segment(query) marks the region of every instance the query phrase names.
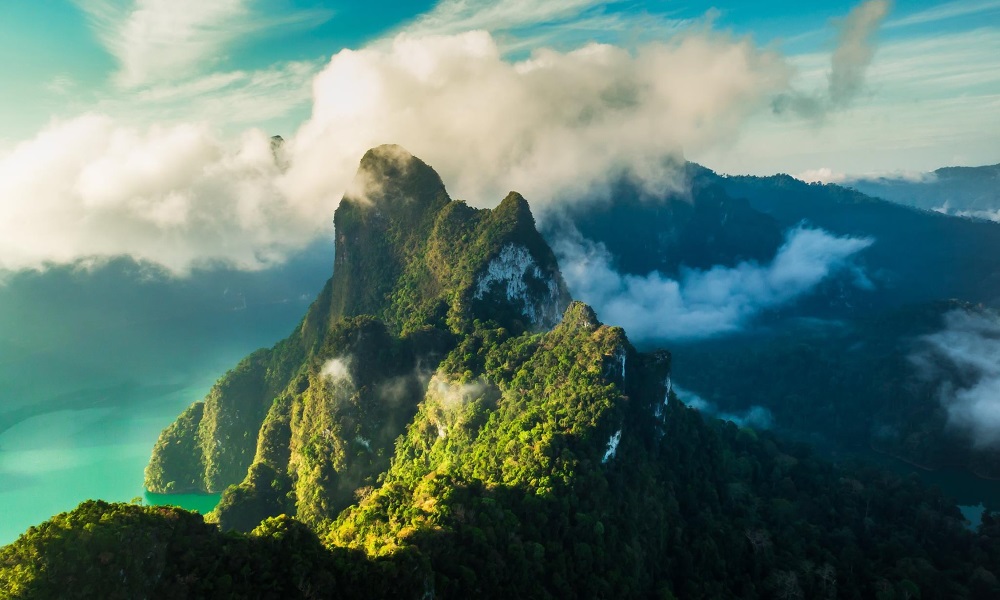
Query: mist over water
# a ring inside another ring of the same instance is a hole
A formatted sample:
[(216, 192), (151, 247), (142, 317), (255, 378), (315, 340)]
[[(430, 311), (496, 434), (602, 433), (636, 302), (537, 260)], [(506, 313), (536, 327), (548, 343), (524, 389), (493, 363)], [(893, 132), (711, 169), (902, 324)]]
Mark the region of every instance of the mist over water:
[[(216, 379), (254, 349), (272, 345), (292, 332), (329, 275), (332, 261), (331, 244), (324, 239), (280, 268), (250, 273), (218, 268), (194, 272), (190, 277), (179, 279), (123, 259), (89, 269), (60, 268), (9, 275), (0, 287), (0, 545), (11, 542), (26, 529), (91, 497), (124, 502), (143, 495), (143, 471), (158, 434), (188, 405), (203, 398)], [(216, 499), (149, 496), (147, 502), (176, 504), (207, 511)]]

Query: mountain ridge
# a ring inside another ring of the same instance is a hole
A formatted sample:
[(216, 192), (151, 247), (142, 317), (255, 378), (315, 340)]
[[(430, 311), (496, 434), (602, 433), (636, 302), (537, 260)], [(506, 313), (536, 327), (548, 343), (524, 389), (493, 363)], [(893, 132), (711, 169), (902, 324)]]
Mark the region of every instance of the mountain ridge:
[[(569, 297), (552, 253), (535, 229), (530, 209), (521, 195), (512, 192), (494, 210), (477, 210), (449, 198), (438, 175), (429, 167), (397, 146), (380, 146), (364, 154), (355, 181), (335, 214), (336, 242), (334, 273), (296, 331), (273, 348), (257, 351), (220, 379), (201, 406), (190, 409), (160, 437), (147, 470), (146, 488), (156, 492), (196, 491), (217, 492), (244, 479), (257, 453), (257, 436), (273, 408), (272, 400), (282, 396), (293, 383), (300, 393), (321, 384), (316, 364), (311, 375), (300, 374), (298, 383), (292, 382), (302, 365), (320, 355), (331, 360), (339, 350), (330, 347), (331, 336), (349, 337), (374, 327), (386, 328), (378, 334), (387, 340), (397, 337), (413, 365), (436, 355), (478, 319), (487, 317), (517, 332), (549, 327), (557, 322)], [(382, 326), (357, 320), (364, 315), (373, 315)], [(202, 481), (190, 472), (204, 469)], [(336, 333), (339, 323), (351, 331)], [(383, 441), (390, 444), (400, 430)]]
[[(358, 269), (353, 258), (366, 247), (352, 247), (330, 281), (290, 338), (246, 358), (160, 437), (146, 482), (225, 487), (213, 527), (179, 509), (88, 502), (33, 529), (0, 551), (0, 598), (66, 597), (461, 598), (684, 598), (993, 597), (1000, 589), (994, 569), (1000, 561), (1000, 528), (988, 513), (977, 536), (965, 530), (958, 510), (938, 493), (884, 472), (834, 466), (764, 432), (708, 418), (682, 404), (673, 389), (668, 351), (638, 352), (622, 328), (601, 324), (592, 308), (569, 299), (552, 251), (535, 229), (526, 200), (512, 193), (494, 210), (478, 210), (444, 198), (420, 163), (407, 163), (435, 193), (423, 196), (437, 211), (405, 229), (408, 190), (367, 203), (356, 190), (338, 209), (345, 244), (383, 237), (376, 256), (360, 259), (383, 270)], [(367, 277), (380, 293), (351, 290)], [(392, 178), (365, 191), (393, 189)], [(385, 148), (394, 162), (400, 152)]]

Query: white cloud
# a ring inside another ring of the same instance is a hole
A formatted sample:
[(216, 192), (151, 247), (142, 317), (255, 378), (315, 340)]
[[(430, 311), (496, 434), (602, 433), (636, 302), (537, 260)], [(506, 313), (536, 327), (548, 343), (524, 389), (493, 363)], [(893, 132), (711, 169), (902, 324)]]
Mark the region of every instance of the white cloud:
[(202, 72), (221, 58), (230, 44), (236, 40), (268, 29), (293, 26), (298, 27), (315, 25), (329, 19), (330, 11), (308, 11), (272, 18), (255, 14), (251, 9), (252, 1), (246, 0), (76, 0), (82, 9), (86, 11), (101, 41), (120, 64), (117, 80), (123, 87), (137, 87), (164, 80), (177, 80), (196, 72)]
[(47, 263), (71, 263), (83, 258), (128, 254), (138, 259), (159, 263), (179, 274), (205, 262), (220, 261), (251, 270), (281, 261), (287, 252), (305, 246), (329, 220), (333, 206), (295, 203), (281, 189), (281, 172), (275, 163), (268, 135), (253, 129), (232, 143), (220, 141), (207, 126), (192, 124), (142, 129), (121, 126), (105, 115), (88, 115), (55, 124), (0, 158), (0, 269), (41, 268)]
[(708, 33), (681, 35), (666, 43), (649, 44), (632, 53), (610, 45), (589, 45), (573, 52), (539, 51), (526, 61), (504, 61), (494, 39), (484, 31), (419, 39), (400, 35), (389, 46), (339, 52), (316, 80), (313, 117), (289, 144), (297, 195), (334, 198), (345, 188), (360, 155), (369, 147), (389, 142), (400, 144), (438, 169), (454, 194), (477, 204), (491, 205), (511, 188), (522, 192), (536, 208), (555, 198), (572, 198), (628, 168), (651, 187), (673, 186), (674, 169), (664, 161), (685, 150), (709, 147), (733, 136), (748, 114), (766, 105), (774, 92), (785, 88), (789, 72), (781, 57), (725, 35)]
[(701, 338), (740, 330), (755, 316), (765, 310), (788, 304), (807, 293), (833, 273), (851, 267), (850, 258), (873, 243), (870, 239), (836, 237), (819, 229), (800, 227), (787, 232), (785, 242), (769, 265), (746, 262), (731, 268), (718, 266), (706, 271), (683, 270), (678, 279), (671, 279), (655, 271), (645, 276), (623, 275), (612, 269), (610, 255), (603, 246), (586, 240), (564, 238), (553, 245), (572, 295), (593, 306), (604, 322), (623, 327), (638, 340)]
[[(984, 27), (979, 29), (888, 41), (880, 45), (866, 76), (866, 95), (844, 111), (829, 113), (822, 127), (805, 127), (795, 120), (760, 114), (749, 121), (733, 144), (717, 146), (701, 154), (688, 153), (693, 160), (728, 173), (771, 174), (777, 172), (802, 172), (820, 165), (848, 174), (899, 171), (930, 171), (946, 165), (980, 165), (997, 163), (998, 133), (1000, 129), (1000, 63), (995, 59), (1000, 53), (1000, 27)], [(796, 69), (796, 85), (807, 89), (823, 87), (829, 68), (829, 55), (817, 54), (790, 56), (788, 60)]]
[(1000, 209), (990, 210), (958, 211), (956, 211), (949, 213), (947, 207), (942, 207), (944, 210), (937, 211), (945, 214), (952, 214), (956, 216), (991, 221), (1000, 223)]
[(827, 167), (823, 167), (816, 169), (811, 169), (795, 175), (795, 178), (808, 183), (839, 183), (844, 182), (847, 178), (845, 174), (835, 172), (831, 169)]
[(947, 411), (949, 424), (968, 433), (977, 447), (1000, 447), (1000, 317), (991, 313), (975, 313), (957, 310), (945, 315), (945, 327), (942, 331), (922, 338), (927, 345), (927, 349), (911, 358), (926, 377), (944, 379), (940, 393), (941, 400)]
[(804, 93), (799, 91), (791, 92), (779, 96), (774, 103), (775, 113), (791, 112), (810, 119), (825, 119), (829, 112), (846, 109), (864, 89), (867, 72), (875, 54), (875, 35), (889, 11), (890, 0), (867, 0), (851, 10), (849, 14), (837, 24), (837, 43), (830, 60), (826, 89), (821, 92)]
[(350, 357), (346, 358), (334, 358), (326, 361), (321, 369), (321, 375), (333, 383), (345, 382), (353, 386), (353, 379), (350, 372)]
[(504, 31), (522, 27), (543, 25), (547, 23), (577, 19), (582, 12), (608, 3), (600, 0), (551, 0), (543, 3), (532, 0), (442, 0), (429, 12), (419, 17), (405, 28), (408, 33), (415, 36), (444, 35), (474, 30)]
[(45, 89), (52, 94), (59, 96), (65, 96), (77, 85), (74, 79), (68, 75), (64, 74), (59, 74), (54, 77), (45, 85)]
[(837, 45), (832, 56), (829, 89), (830, 99), (834, 107), (841, 108), (850, 103), (859, 92), (864, 84), (866, 71), (871, 63), (875, 53), (874, 36), (890, 9), (890, 0), (868, 0), (852, 9), (839, 28)]
[[(131, 101), (109, 99), (98, 106), (98, 114), (60, 121), (0, 157), (0, 268), (17, 269), (123, 253), (162, 264), (179, 274), (205, 261), (224, 261), (250, 269), (282, 260), (287, 252), (303, 246), (327, 225), (365, 150), (386, 143), (400, 144), (438, 169), (453, 195), (491, 206), (511, 188), (522, 192), (536, 209), (584, 195), (627, 171), (642, 184), (659, 192), (682, 185), (674, 171), (681, 153), (698, 157), (715, 148), (731, 146), (749, 117), (767, 108), (775, 95), (788, 91), (792, 70), (782, 56), (726, 34), (700, 29), (630, 49), (593, 43), (572, 51), (538, 50), (525, 60), (507, 60), (493, 36), (483, 31), (428, 37), (405, 35), (359, 50), (338, 52), (312, 81), (312, 116), (285, 145), (288, 170), (279, 169), (270, 158), (266, 135), (253, 129), (237, 140), (221, 139), (215, 128), (183, 122), (183, 109), (219, 126), (284, 118), (306, 98), (303, 84), (319, 69), (315, 63), (286, 63), (264, 71), (224, 73), (160, 82), (171, 73), (198, 70), (197, 57), (224, 48), (230, 31), (264, 26), (239, 0), (229, 0), (206, 7), (152, 0), (137, 0), (118, 18), (113, 0), (99, 0), (86, 5), (123, 62), (123, 76), (145, 86), (131, 94)], [(443, 23), (472, 23), (484, 14), (508, 25), (567, 18), (576, 10), (598, 3), (573, 0), (538, 6), (519, 18), (520, 0), (491, 7), (479, 2), (445, 2), (435, 12)], [(163, 65), (143, 59), (157, 43), (178, 45)], [(139, 127), (152, 111), (158, 115), (160, 126)], [(147, 28), (149, 45), (128, 33)], [(232, 23), (223, 36), (216, 30), (221, 22)]]
[(526, 52), (542, 47), (569, 49), (597, 41), (630, 47), (656, 40), (662, 40), (687, 28), (700, 27), (708, 29), (717, 13), (714, 9), (708, 10), (703, 17), (695, 19), (679, 19), (671, 16), (678, 11), (633, 11), (624, 0), (550, 0), (542, 3), (532, 0), (442, 0), (434, 8), (398, 30), (414, 37), (433, 35), (451, 35), (472, 30), (486, 30), (495, 37), (502, 53), (506, 55)]
[(740, 413), (736, 413), (721, 411), (712, 403), (695, 393), (675, 385), (673, 389), (679, 400), (689, 407), (711, 417), (733, 422), (740, 427), (749, 427), (757, 429), (772, 429), (774, 420), (771, 411), (765, 407), (755, 405)]
[[(748, 113), (767, 104), (770, 93), (785, 86), (787, 71), (781, 57), (755, 48), (749, 41), (708, 33), (680, 36), (668, 43), (646, 45), (634, 53), (613, 46), (591, 45), (572, 52), (539, 51), (526, 61), (504, 61), (492, 37), (483, 31), (420, 39), (400, 35), (390, 46), (339, 52), (314, 80), (313, 117), (285, 145), (290, 167), (282, 172), (271, 159), (267, 136), (254, 129), (233, 142), (220, 139), (208, 126), (185, 124), (140, 128), (104, 116), (90, 115), (55, 124), (0, 159), (0, 268), (36, 268), (47, 262), (67, 263), (85, 257), (127, 254), (183, 272), (200, 262), (219, 260), (252, 269), (281, 259), (288, 250), (303, 246), (327, 225), (365, 150), (384, 143), (397, 142), (439, 170), (453, 194), (490, 206), (512, 188), (523, 192), (537, 209), (556, 199), (571, 198), (628, 169), (650, 187), (676, 186), (673, 162), (683, 148), (707, 147), (732, 137)], [(147, 89), (150, 103), (238, 87), (246, 76), (229, 74), (196, 82), (194, 90)], [(284, 91), (288, 78), (279, 74), (277, 88)]]

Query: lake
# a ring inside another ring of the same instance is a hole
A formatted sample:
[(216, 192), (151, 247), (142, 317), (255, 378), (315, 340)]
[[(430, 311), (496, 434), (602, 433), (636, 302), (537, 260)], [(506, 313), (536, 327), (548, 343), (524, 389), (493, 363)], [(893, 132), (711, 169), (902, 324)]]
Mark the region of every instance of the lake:
[[(163, 427), (171, 422), (186, 405), (203, 394), (212, 383), (211, 377), (194, 384), (161, 394), (129, 396), (117, 407), (57, 411), (29, 418), (15, 425), (0, 435), (0, 504), (4, 517), (0, 522), (0, 545), (11, 542), (30, 525), (38, 524), (55, 514), (69, 510), (87, 498), (98, 498), (110, 501), (126, 501), (143, 496), (143, 470), (149, 459), (152, 446)], [(177, 504), (189, 509), (208, 512), (218, 497), (168, 497), (145, 495), (146, 502), (158, 504)]]
[(203, 398), (217, 378), (255, 349), (270, 346), (288, 335), (299, 322), (332, 270), (331, 242), (325, 241), (307, 250), (282, 267), (248, 274), (216, 268), (177, 279), (123, 259), (92, 270), (61, 268), (16, 274), (0, 281), (0, 545), (14, 541), (25, 530), (90, 498), (126, 502), (141, 496), (146, 503), (178, 505), (205, 513), (213, 507), (218, 496), (162, 496), (143, 493), (143, 472), (159, 433), (193, 402)]

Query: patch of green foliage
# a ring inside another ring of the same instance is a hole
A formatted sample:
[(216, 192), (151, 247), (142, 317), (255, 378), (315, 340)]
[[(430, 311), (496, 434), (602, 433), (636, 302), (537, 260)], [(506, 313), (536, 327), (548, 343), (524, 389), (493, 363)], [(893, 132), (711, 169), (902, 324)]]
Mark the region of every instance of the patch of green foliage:
[(248, 535), (223, 534), (213, 525), (204, 523), (199, 515), (171, 507), (154, 507), (87, 501), (71, 512), (60, 514), (38, 527), (31, 528), (14, 543), (0, 549), (0, 599), (121, 600), (140, 598), (175, 599), (203, 598), (232, 599), (354, 598), (359, 599), (395, 598), (400, 591), (418, 589), (422, 582), (412, 577), (413, 568), (408, 559), (373, 562), (357, 551), (324, 549), (316, 535), (304, 525), (286, 517), (268, 519)]

